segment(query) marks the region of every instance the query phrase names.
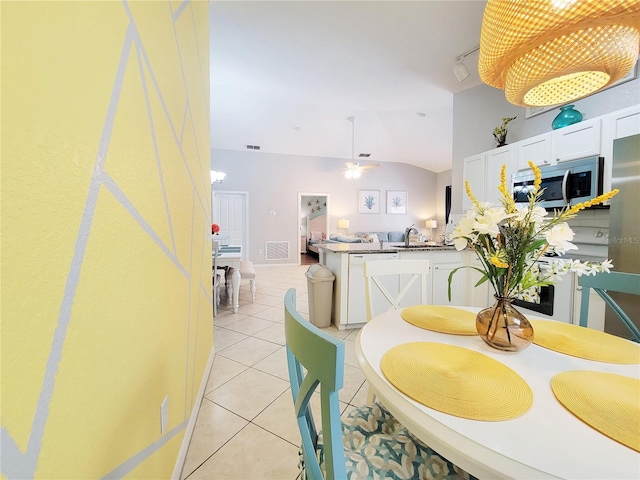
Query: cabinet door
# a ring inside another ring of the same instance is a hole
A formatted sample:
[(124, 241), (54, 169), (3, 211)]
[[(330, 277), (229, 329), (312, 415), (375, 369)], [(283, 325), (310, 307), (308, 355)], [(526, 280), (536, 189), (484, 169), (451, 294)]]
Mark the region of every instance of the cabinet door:
[(591, 120), (585, 121), (552, 131), (552, 158), (559, 162), (587, 157), (600, 154), (601, 124), (600, 118), (596, 118)]
[(637, 134), (640, 134), (640, 104), (608, 114), (603, 118), (602, 127), (602, 139), (601, 154), (605, 158), (604, 181), (603, 189), (605, 192), (611, 189), (612, 172), (613, 142), (616, 139)]
[(465, 158), (463, 162), (463, 196), (462, 205), (464, 211), (471, 209), (473, 205), (466, 192), (464, 189), (464, 182), (469, 181), (472, 193), (479, 201), (484, 201), (485, 197), (485, 153)]
[(451, 290), (452, 292), (451, 303), (448, 299), (448, 279), (451, 272), (455, 269), (463, 265), (461, 252), (453, 251), (440, 252), (436, 251), (433, 255), (431, 274), (432, 274), (432, 303), (436, 305), (463, 305), (465, 296), (464, 276), (462, 271), (458, 272), (453, 276)]
[(556, 163), (551, 156), (551, 131), (519, 142), (516, 145), (517, 170), (525, 170), (529, 169), (528, 161), (532, 161), (536, 166), (548, 166)]
[(490, 151), (486, 153), (486, 175), (485, 179), (486, 189), (483, 197), (475, 196), (480, 201), (487, 201), (499, 206), (501, 194), (498, 189), (500, 182), (500, 174), (503, 165), (506, 165), (506, 175), (508, 188), (511, 190), (511, 177), (514, 171), (514, 158), (513, 154), (514, 150), (510, 144)]

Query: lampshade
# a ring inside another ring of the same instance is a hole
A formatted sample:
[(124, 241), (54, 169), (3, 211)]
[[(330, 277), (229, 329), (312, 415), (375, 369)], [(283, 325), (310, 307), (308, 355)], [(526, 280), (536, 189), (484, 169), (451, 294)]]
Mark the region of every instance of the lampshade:
[(437, 228), (437, 221), (435, 220), (426, 220), (425, 224), (427, 229), (433, 229)]
[(522, 106), (547, 106), (570, 102), (591, 94), (613, 83), (629, 73), (637, 61), (640, 42), (640, 0), (529, 0), (525, 1), (507, 0), (489, 0), (485, 9), (481, 33), (479, 64), (479, 77), (489, 85), (505, 90), (505, 97), (511, 103)]
[(222, 172), (218, 172), (213, 170), (210, 171), (211, 182), (212, 184), (218, 182), (216, 183), (221, 183), (224, 178), (225, 178), (226, 174)]
[(349, 227), (349, 220), (347, 219), (339, 219), (338, 222), (337, 228), (342, 229), (348, 229)]

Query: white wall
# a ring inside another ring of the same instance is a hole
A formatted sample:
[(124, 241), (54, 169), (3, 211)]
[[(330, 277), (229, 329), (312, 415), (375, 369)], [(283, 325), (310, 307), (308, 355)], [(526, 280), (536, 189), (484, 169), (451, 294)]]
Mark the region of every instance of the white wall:
[[(453, 126), (452, 213), (462, 213), (462, 198), (464, 191), (462, 176), (462, 162), (465, 157), (491, 149), (496, 146), (492, 133), (494, 128), (502, 123), (502, 118), (516, 116), (518, 118), (509, 124), (507, 143), (513, 143), (551, 130), (551, 123), (560, 110), (554, 109), (530, 118), (525, 118), (525, 108), (513, 105), (506, 101), (502, 90), (483, 85), (459, 93), (454, 96)], [(636, 104), (640, 104), (640, 78), (624, 83), (573, 103), (576, 109), (582, 113), (585, 120), (609, 113)]]
[[(326, 192), (329, 196), (329, 233), (336, 233), (338, 218), (350, 219), (350, 232), (367, 231), (402, 231), (414, 222), (420, 231), (427, 233), (423, 221), (433, 218), (444, 219), (444, 186), (440, 190), (437, 173), (406, 164), (381, 162), (381, 167), (367, 172), (358, 180), (352, 181), (346, 180), (343, 174), (345, 159), (268, 154), (254, 151), (235, 151), (212, 149), (212, 169), (225, 172), (227, 176), (222, 184), (214, 184), (214, 190), (249, 191), (249, 245), (248, 258), (257, 264), (268, 263), (294, 263), (298, 261), (297, 254), (299, 242), (298, 192)], [(358, 192), (359, 188), (381, 190), (381, 214), (358, 214)], [(258, 250), (264, 250), (265, 241), (290, 241), (291, 259), (267, 263)], [(408, 192), (408, 214), (386, 214), (386, 190), (403, 190)], [(436, 212), (438, 196), (442, 196), (442, 211)], [(270, 216), (269, 211), (277, 211), (275, 216)]]

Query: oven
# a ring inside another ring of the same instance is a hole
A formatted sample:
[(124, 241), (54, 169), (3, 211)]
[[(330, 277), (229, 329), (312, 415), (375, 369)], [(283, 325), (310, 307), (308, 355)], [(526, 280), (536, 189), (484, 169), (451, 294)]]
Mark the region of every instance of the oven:
[[(539, 299), (539, 303), (534, 303), (521, 300), (516, 300), (512, 302), (525, 316), (538, 317), (540, 318), (561, 321), (565, 323), (573, 323), (573, 296), (575, 285), (575, 275), (572, 273), (567, 273), (552, 285), (540, 287)], [(548, 263), (551, 257), (542, 257), (537, 263)]]
[[(541, 178), (541, 188), (542, 192), (539, 205), (548, 209), (570, 206), (590, 200), (595, 197), (602, 194), (603, 186), (603, 169), (604, 159), (600, 157), (591, 157), (578, 160), (564, 162), (560, 164), (540, 168)], [(528, 196), (534, 185), (534, 173), (528, 170), (514, 174), (512, 178), (512, 190), (515, 203), (528, 203)]]

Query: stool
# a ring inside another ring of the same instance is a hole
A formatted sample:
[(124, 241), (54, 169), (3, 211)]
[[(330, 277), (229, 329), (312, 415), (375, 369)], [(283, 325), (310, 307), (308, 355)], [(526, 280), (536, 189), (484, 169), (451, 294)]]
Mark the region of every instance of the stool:
[[(255, 284), (256, 273), (252, 261), (242, 260), (240, 262), (240, 267), (239, 267), (241, 279), (248, 279), (250, 284), (250, 288), (252, 296), (252, 302), (255, 302), (256, 287)], [(231, 302), (231, 284), (230, 277), (232, 268), (227, 273), (227, 287), (228, 295)]]

